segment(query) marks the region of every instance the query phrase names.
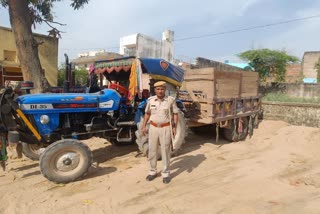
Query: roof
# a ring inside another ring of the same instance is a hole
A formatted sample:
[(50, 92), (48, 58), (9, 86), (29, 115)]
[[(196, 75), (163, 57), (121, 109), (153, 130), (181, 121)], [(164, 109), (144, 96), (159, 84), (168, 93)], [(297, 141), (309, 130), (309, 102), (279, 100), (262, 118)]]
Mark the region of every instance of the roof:
[(170, 63), (163, 59), (147, 58), (136, 58), (133, 56), (129, 57), (125, 57), (111, 60), (97, 61), (95, 63), (95, 72), (102, 73), (107, 75), (111, 75), (119, 72), (120, 77), (120, 73), (124, 74), (132, 70), (132, 66), (135, 62), (135, 60), (139, 60), (141, 63), (142, 72), (151, 75), (149, 76), (153, 79), (166, 81), (174, 85), (180, 86), (184, 78), (184, 73), (185, 71), (181, 68), (177, 66)]
[(79, 64), (86, 64), (93, 63), (97, 61), (99, 61), (110, 60), (110, 59), (122, 57), (123, 56), (117, 53), (111, 52), (106, 52), (98, 54), (95, 56), (80, 57), (73, 60), (72, 59), (72, 63)]
[(5, 67), (7, 67), (20, 68), (20, 64), (16, 62), (8, 61), (0, 61), (0, 66)]
[[(58, 38), (52, 36), (36, 33), (32, 32), (33, 35), (39, 37), (44, 37), (52, 39), (54, 39), (58, 40)], [(0, 29), (10, 31), (12, 32), (12, 29), (7, 27), (0, 26)]]
[(317, 83), (317, 79), (315, 78), (304, 78), (303, 81), (305, 83)]
[(226, 64), (237, 67), (242, 69), (253, 68), (247, 63), (234, 63), (226, 62)]

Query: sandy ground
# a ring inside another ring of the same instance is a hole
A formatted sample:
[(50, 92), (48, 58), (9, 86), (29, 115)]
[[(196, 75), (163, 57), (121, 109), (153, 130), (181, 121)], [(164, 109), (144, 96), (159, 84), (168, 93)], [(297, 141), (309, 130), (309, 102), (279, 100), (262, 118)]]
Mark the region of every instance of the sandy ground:
[(104, 140), (94, 138), (86, 142), (93, 150), (95, 163), (85, 178), (79, 181), (64, 185), (51, 183), (42, 176), (39, 170), (38, 163), (26, 159), (9, 161), (8, 170), (4, 173), (0, 171), (0, 213), (96, 213), (212, 213), (263, 214), (278, 213), (299, 214), (304, 213), (313, 214), (320, 213), (320, 129), (305, 127), (293, 126), (277, 121), (263, 121), (255, 132), (252, 138), (240, 143), (228, 143), (222, 139), (216, 144), (213, 136), (198, 136), (190, 134), (179, 156), (173, 158), (171, 167), (173, 180), (166, 186), (160, 177), (151, 182), (145, 181), (148, 167), (146, 158), (139, 156), (135, 145), (122, 147), (114, 147)]

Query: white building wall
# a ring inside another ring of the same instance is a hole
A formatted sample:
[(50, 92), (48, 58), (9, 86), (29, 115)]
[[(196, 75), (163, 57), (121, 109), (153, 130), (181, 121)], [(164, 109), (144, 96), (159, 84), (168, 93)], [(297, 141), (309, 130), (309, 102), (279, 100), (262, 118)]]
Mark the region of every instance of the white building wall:
[(137, 40), (138, 34), (134, 34), (132, 35), (131, 35), (123, 37), (120, 38), (120, 49), (119, 53), (122, 55), (125, 55), (126, 54), (125, 51), (126, 48), (135, 48), (137, 44)]
[(148, 36), (144, 36), (146, 35), (139, 34), (138, 36), (137, 43), (137, 57), (159, 58), (161, 58), (161, 42), (158, 41)]
[(174, 58), (173, 56), (174, 54), (174, 48), (173, 44), (174, 40), (174, 32), (169, 30), (167, 30), (163, 32), (162, 37), (162, 45), (161, 58), (162, 58), (170, 62), (173, 62)]
[(120, 38), (120, 54), (127, 56), (132, 56), (154, 58), (162, 58), (170, 62), (173, 62), (174, 46), (173, 47), (174, 37), (174, 31), (167, 30), (163, 32), (161, 42), (151, 37), (141, 34), (135, 34), (127, 36)]

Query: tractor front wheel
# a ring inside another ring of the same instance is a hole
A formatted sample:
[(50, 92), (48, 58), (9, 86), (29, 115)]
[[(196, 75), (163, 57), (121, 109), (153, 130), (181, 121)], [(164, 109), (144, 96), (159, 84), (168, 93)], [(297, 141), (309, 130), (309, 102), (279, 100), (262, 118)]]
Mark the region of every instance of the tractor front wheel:
[(75, 139), (64, 139), (56, 142), (48, 146), (40, 156), (40, 168), (42, 175), (52, 182), (59, 183), (66, 183), (71, 182), (77, 180), (86, 175), (92, 163), (93, 159), (92, 153), (88, 146)]
[(30, 144), (22, 142), (22, 151), (25, 156), (32, 160), (37, 161), (39, 160), (41, 154), (45, 149), (43, 145), (41, 144)]

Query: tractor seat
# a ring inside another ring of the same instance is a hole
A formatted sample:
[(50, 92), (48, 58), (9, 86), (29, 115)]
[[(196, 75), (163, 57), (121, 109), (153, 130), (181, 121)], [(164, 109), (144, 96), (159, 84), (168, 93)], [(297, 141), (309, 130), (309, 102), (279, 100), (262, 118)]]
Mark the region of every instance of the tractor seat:
[(129, 94), (128, 88), (127, 90), (125, 87), (124, 87), (118, 84), (112, 83), (110, 84), (109, 84), (108, 88), (113, 89), (119, 92), (123, 97), (127, 98)]

